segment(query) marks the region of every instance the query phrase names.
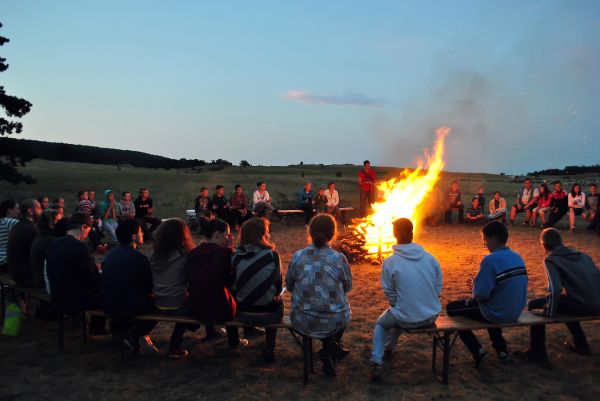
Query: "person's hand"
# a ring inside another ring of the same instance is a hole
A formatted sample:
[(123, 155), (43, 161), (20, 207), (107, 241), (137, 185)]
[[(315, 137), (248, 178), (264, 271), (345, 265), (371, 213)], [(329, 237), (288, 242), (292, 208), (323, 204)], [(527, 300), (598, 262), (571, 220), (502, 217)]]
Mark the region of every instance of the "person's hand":
[(274, 295), (273, 301), (276, 302), (281, 302), (282, 300), (282, 296), (280, 295), (276, 295), (275, 297)]
[(466, 282), (467, 287), (471, 292), (473, 289), (473, 285), (474, 279), (472, 278), (468, 278)]

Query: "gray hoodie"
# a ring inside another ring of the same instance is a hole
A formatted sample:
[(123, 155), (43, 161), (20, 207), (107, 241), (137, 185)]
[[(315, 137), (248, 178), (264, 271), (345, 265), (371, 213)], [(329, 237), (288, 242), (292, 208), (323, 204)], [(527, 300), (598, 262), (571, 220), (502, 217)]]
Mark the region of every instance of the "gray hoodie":
[(442, 273), (438, 261), (421, 246), (415, 243), (408, 244), (397, 244), (393, 246), (394, 254), (383, 261), (381, 276), (381, 281), (384, 293), (391, 306), (391, 313), (399, 322), (412, 323), (420, 322), (438, 315), (441, 310), (439, 298), (442, 288)]
[(185, 264), (187, 257), (187, 253), (180, 251), (175, 251), (169, 255), (165, 260), (159, 260), (153, 255), (150, 260), (153, 279), (153, 292), (156, 296), (155, 303), (158, 308), (178, 308), (182, 307), (185, 301), (185, 291), (187, 287), (188, 280), (185, 268)]
[(559, 301), (564, 288), (569, 305), (580, 310), (582, 314), (591, 314), (600, 312), (600, 272), (591, 258), (586, 254), (561, 245), (552, 250), (544, 260), (548, 281), (548, 293), (544, 313), (548, 316), (553, 316), (556, 312), (559, 305)]

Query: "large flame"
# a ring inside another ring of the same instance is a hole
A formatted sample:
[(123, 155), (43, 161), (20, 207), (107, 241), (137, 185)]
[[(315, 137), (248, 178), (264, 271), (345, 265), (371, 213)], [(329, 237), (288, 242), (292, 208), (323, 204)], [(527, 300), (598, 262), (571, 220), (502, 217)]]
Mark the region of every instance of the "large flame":
[(372, 205), (372, 213), (365, 218), (360, 220), (355, 229), (365, 237), (365, 248), (368, 253), (382, 255), (392, 252), (392, 245), (396, 243), (393, 233), (392, 222), (401, 217), (409, 218), (413, 222), (415, 235), (417, 233), (422, 215), (421, 206), (427, 195), (431, 192), (438, 181), (444, 165), (443, 157), (445, 136), (451, 131), (450, 127), (441, 127), (436, 130), (437, 139), (431, 157), (426, 149), (424, 153), (426, 165), (422, 158), (417, 161), (417, 166), (414, 170), (404, 169), (398, 178), (393, 178), (377, 185), (381, 200)]

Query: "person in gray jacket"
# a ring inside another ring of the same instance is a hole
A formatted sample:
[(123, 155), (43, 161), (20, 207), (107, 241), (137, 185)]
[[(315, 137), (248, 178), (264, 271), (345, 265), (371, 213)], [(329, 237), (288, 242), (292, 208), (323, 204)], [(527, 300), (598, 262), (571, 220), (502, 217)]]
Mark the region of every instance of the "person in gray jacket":
[[(529, 310), (538, 309), (543, 309), (543, 314), (550, 317), (559, 312), (577, 315), (583, 315), (596, 314), (600, 312), (600, 272), (590, 256), (584, 253), (564, 246), (561, 237), (560, 232), (553, 228), (548, 228), (542, 231), (540, 241), (547, 255), (544, 261), (544, 267), (546, 271), (548, 280), (548, 293), (546, 297), (535, 299), (529, 302)], [(518, 351), (514, 353), (517, 358), (538, 362), (545, 362), (547, 358), (545, 343), (545, 325), (531, 326), (531, 345), (528, 351)], [(573, 342), (565, 342), (566, 348), (580, 355), (590, 355), (590, 349), (584, 333), (579, 322), (570, 322), (566, 324), (572, 336)]]
[(415, 328), (432, 325), (436, 320), (441, 308), (439, 297), (442, 289), (442, 273), (438, 261), (420, 245), (412, 242), (413, 238), (413, 224), (409, 219), (401, 218), (393, 222), (393, 231), (398, 243), (393, 246), (394, 253), (384, 260), (381, 271), (381, 282), (385, 296), (391, 306), (378, 319), (375, 326), (373, 338), (373, 346), (371, 359), (372, 369), (371, 380), (376, 381), (380, 380), (384, 353), (391, 353), (403, 329)]

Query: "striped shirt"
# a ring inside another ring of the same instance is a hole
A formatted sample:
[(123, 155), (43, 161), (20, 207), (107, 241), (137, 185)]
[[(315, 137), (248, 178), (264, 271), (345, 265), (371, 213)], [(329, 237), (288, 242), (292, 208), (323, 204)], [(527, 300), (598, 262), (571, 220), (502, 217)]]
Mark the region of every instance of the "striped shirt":
[(0, 265), (3, 265), (7, 263), (7, 248), (8, 240), (11, 229), (15, 226), (18, 221), (17, 219), (7, 218), (1, 218), (0, 221)]
[(91, 216), (95, 208), (95, 204), (92, 202), (88, 200), (81, 200), (78, 204), (74, 212), (78, 212), (86, 214)]

